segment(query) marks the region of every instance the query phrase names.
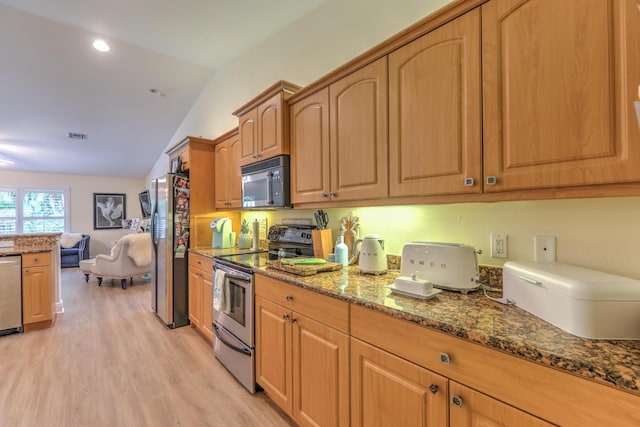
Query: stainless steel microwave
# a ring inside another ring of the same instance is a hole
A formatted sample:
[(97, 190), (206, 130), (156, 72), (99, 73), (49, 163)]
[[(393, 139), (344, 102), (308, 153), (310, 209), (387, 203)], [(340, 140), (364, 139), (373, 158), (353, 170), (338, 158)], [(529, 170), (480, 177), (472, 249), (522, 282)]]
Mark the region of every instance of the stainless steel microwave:
[(242, 183), (242, 207), (255, 209), (264, 208), (287, 208), (291, 207), (290, 196), (290, 182), (289, 155), (282, 155), (241, 167)]

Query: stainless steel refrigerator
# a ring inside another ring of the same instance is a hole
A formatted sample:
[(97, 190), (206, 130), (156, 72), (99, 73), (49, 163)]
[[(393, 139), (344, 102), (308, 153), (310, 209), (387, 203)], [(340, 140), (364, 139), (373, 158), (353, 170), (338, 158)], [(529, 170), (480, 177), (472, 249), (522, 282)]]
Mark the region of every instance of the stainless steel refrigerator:
[(188, 315), (188, 259), (189, 219), (189, 178), (174, 174), (167, 174), (152, 181), (150, 192), (152, 207), (152, 214), (151, 227), (153, 245), (152, 279), (152, 309), (163, 322), (170, 328), (180, 327), (189, 324)]

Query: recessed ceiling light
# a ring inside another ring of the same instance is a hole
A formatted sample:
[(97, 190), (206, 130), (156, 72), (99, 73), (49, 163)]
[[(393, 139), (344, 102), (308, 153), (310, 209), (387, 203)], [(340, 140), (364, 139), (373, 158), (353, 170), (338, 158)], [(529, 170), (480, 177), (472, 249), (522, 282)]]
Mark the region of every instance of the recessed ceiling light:
[(103, 40), (102, 39), (98, 39), (93, 42), (93, 47), (97, 50), (101, 52), (108, 52), (110, 49), (109, 45)]

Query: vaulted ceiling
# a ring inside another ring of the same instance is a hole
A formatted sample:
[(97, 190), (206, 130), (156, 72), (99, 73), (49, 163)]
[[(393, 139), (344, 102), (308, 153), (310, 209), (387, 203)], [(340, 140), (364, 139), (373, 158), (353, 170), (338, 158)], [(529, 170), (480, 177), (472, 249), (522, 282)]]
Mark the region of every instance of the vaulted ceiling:
[[(112, 0), (101, 2), (94, 0), (0, 0), (0, 170), (13, 170), (142, 178), (148, 172), (174, 135), (176, 130), (214, 72), (253, 46), (319, 5), (326, 0), (180, 0)], [(106, 40), (112, 49), (107, 53), (100, 53), (91, 46), (98, 37)], [(69, 138), (69, 132), (86, 135), (85, 140)]]

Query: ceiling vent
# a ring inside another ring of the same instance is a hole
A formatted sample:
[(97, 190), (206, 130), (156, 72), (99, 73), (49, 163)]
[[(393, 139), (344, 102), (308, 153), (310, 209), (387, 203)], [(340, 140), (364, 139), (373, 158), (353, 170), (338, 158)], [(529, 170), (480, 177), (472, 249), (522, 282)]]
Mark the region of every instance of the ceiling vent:
[(67, 134), (68, 138), (73, 139), (81, 140), (85, 140), (87, 139), (87, 135), (82, 133), (68, 132)]

